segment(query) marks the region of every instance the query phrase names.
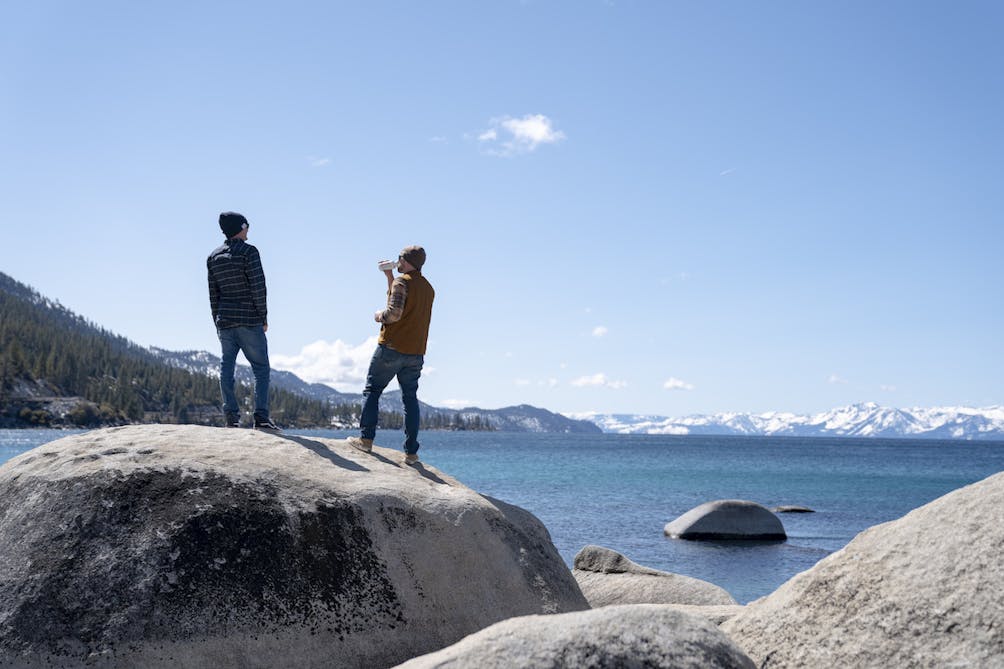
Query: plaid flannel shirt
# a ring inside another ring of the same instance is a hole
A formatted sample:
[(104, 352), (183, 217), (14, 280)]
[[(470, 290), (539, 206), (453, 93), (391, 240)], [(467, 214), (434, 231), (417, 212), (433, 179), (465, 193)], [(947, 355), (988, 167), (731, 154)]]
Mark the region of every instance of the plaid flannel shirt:
[(400, 276), (394, 279), (391, 288), (388, 292), (388, 306), (380, 315), (380, 322), (387, 324), (395, 323), (400, 320), (403, 314), (404, 306), (407, 298), (408, 286), (407, 282)]
[(210, 304), (214, 322), (219, 329), (242, 326), (248, 327), (267, 324), (266, 285), (258, 249), (242, 240), (230, 239), (211, 253), (207, 261)]

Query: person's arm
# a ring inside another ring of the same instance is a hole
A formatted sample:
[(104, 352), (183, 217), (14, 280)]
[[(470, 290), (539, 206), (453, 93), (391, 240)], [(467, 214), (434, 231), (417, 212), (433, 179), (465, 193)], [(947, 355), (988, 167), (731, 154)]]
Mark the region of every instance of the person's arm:
[(219, 287), (213, 275), (210, 264), (211, 260), (207, 260), (207, 268), (209, 295), (211, 309), (214, 325), (216, 324), (219, 307), (220, 296)]
[(247, 255), (246, 272), (252, 300), (256, 310), (263, 320), (266, 330), (268, 325), (267, 310), (267, 294), (265, 278), (260, 259), (260, 255), (256, 248), (251, 247)]
[(391, 285), (388, 298), (388, 306), (384, 311), (375, 313), (375, 321), (387, 324), (397, 322), (402, 317), (407, 295), (408, 288), (407, 283), (403, 278), (399, 277), (394, 279)]

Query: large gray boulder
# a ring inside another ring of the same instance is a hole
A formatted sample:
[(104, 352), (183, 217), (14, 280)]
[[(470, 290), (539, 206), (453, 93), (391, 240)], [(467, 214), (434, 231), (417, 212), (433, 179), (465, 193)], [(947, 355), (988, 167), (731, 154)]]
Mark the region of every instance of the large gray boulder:
[(787, 538), (781, 520), (765, 507), (754, 502), (743, 500), (718, 500), (703, 504), (687, 512), (665, 526), (664, 534), (674, 538), (700, 540), (734, 539), (755, 540), (782, 540)]
[(642, 604), (606, 607), (590, 611), (549, 616), (525, 616), (498, 623), (440, 651), (414, 659), (401, 665), (397, 669), (513, 669), (574, 669), (618, 667), (646, 669), (753, 669), (755, 665), (743, 652), (710, 622), (663, 605)]
[(865, 530), (844, 548), (782, 585), (777, 591), (746, 606), (743, 612), (722, 626), (763, 667), (1004, 667), (1004, 559), (1004, 515), (1004, 474), (998, 474), (979, 483), (954, 491), (896, 520)]
[(648, 568), (637, 564), (618, 552), (600, 546), (590, 545), (581, 549), (574, 559), (573, 574), (590, 605), (594, 607), (622, 604), (636, 604), (735, 605), (735, 601), (727, 591), (716, 585), (699, 579)]
[(448, 645), (491, 624), (513, 616), (581, 610), (588, 606), (541, 523), (526, 511), (480, 495), (432, 467), (403, 467), (399, 452), (378, 448), (364, 455), (340, 441), (191, 426), (136, 426), (91, 432), (49, 443), (0, 466), (0, 663), (22, 667), (80, 666), (153, 667), (385, 667)]

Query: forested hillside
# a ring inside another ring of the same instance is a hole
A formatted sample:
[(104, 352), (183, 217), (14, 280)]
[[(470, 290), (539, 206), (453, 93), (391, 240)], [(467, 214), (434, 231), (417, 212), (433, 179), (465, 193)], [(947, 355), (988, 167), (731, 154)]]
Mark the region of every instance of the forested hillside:
[[(90, 425), (135, 422), (174, 422), (216, 424), (221, 422), (218, 380), (206, 374), (194, 373), (166, 365), (145, 349), (90, 322), (0, 272), (0, 426)], [(276, 388), (270, 389), (272, 416), (284, 425), (329, 426), (335, 407)], [(236, 394), (244, 407), (250, 400), (250, 388), (239, 383)]]

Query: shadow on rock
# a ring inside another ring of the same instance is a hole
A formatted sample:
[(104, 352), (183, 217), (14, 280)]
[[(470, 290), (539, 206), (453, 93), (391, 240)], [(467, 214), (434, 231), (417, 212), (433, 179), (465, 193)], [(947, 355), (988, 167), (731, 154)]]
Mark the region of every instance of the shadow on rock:
[(423, 477), (435, 483), (443, 485), (450, 485), (444, 480), (432, 471), (425, 468), (423, 463), (419, 462), (414, 465), (405, 465), (398, 459), (392, 459), (380, 454), (375, 451), (371, 451), (368, 455), (388, 465), (414, 469)]
[(357, 463), (342, 457), (336, 454), (325, 445), (320, 442), (297, 436), (281, 434), (276, 436), (285, 440), (291, 441), (307, 449), (328, 460), (337, 466), (353, 471), (370, 471), (369, 469)]
[(448, 485), (448, 483), (433, 472), (427, 469), (420, 462), (411, 466), (423, 477), (435, 483), (443, 485)]

